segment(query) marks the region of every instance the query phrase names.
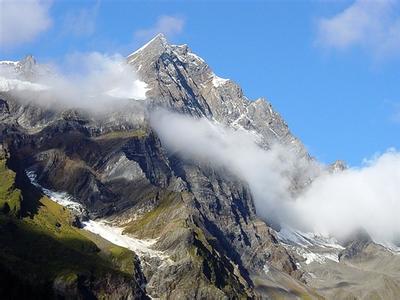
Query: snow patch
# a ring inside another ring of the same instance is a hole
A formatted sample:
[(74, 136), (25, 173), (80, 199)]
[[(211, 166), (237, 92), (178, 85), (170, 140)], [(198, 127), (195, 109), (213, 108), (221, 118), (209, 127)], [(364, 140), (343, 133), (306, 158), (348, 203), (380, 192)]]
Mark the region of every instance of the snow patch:
[(345, 247), (341, 246), (335, 238), (316, 233), (312, 232), (303, 232), (287, 227), (282, 226), (281, 230), (277, 234), (279, 240), (284, 243), (287, 244), (304, 247), (317, 246), (324, 248), (333, 248), (343, 250)]
[[(173, 261), (163, 251), (155, 250), (151, 248), (157, 241), (157, 239), (140, 240), (122, 233), (125, 228), (114, 226), (105, 220), (89, 220), (82, 222), (83, 229), (98, 235), (114, 244), (128, 249), (133, 251), (141, 258), (144, 256), (152, 258), (158, 258), (166, 263), (171, 264)], [(78, 203), (74, 197), (65, 192), (60, 192), (52, 191), (41, 186), (37, 181), (37, 174), (33, 171), (25, 171), (32, 184), (42, 190), (45, 195), (55, 202), (73, 211), (82, 212), (85, 210), (82, 204)]]
[(198, 66), (204, 64), (205, 64), (205, 62), (202, 58), (191, 52), (188, 52), (187, 55), (191, 57), (194, 60), (190, 61), (195, 65)]
[(35, 172), (33, 171), (26, 171), (26, 175), (30, 180), (32, 184), (41, 190), (48, 197), (55, 202), (71, 210), (76, 212), (81, 213), (84, 211), (84, 207), (74, 199), (74, 197), (65, 192), (62, 192), (52, 191), (41, 186), (37, 181), (37, 176)]
[(264, 273), (267, 274), (269, 273), (269, 267), (266, 263), (263, 268)]
[(139, 257), (146, 256), (153, 257), (157, 257), (163, 260), (168, 260), (170, 257), (163, 252), (151, 248), (157, 241), (157, 239), (153, 239), (143, 240), (134, 238), (127, 235), (123, 234), (123, 228), (119, 227), (113, 226), (104, 220), (94, 221), (95, 220), (91, 220), (83, 222), (84, 227), (82, 228), (96, 234), (109, 241), (119, 246), (126, 248), (135, 252)]
[(277, 233), (277, 237), (285, 247), (292, 250), (305, 259), (305, 264), (309, 264), (315, 262), (322, 264), (330, 260), (335, 262), (339, 262), (338, 255), (340, 251), (344, 249), (335, 238), (311, 232), (302, 232), (288, 227), (282, 226), (281, 230)]
[(328, 253), (322, 254), (314, 252), (312, 252), (303, 248), (296, 248), (295, 251), (298, 255), (302, 256), (305, 260), (305, 262), (304, 263), (308, 265), (309, 264), (313, 262), (316, 262), (320, 264), (323, 264), (327, 262), (326, 260), (328, 259), (337, 263), (339, 262), (338, 255), (333, 253)]
[(212, 74), (212, 80), (213, 86), (217, 88), (223, 85), (229, 81), (229, 79), (225, 79), (217, 76), (218, 75)]
[(306, 239), (300, 234), (297, 232), (286, 227), (283, 227), (277, 234), (278, 237), (283, 243), (287, 244), (291, 244), (298, 245), (304, 247), (311, 246), (312, 244), (311, 242)]
[(203, 63), (205, 63), (204, 59), (203, 59), (197, 55), (191, 52), (188, 52), (188, 55), (193, 57), (194, 59), (198, 60)]

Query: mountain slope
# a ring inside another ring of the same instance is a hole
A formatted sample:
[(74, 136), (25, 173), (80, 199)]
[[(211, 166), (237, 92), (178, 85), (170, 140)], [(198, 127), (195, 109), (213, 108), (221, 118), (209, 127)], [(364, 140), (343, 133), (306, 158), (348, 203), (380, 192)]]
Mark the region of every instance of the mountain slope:
[(123, 248), (117, 247), (99, 239), (94, 242), (79, 229), (73, 226), (74, 218), (68, 210), (50, 200), (29, 184), (24, 175), (9, 169), (8, 164), (12, 164), (5, 151), (1, 148), (0, 159), (1, 196), (2, 208), (0, 215), (0, 242), (2, 246), (0, 252), (0, 276), (1, 280), (0, 295), (2, 299), (23, 298), (38, 299), (58, 297), (75, 298), (107, 297), (140, 298), (146, 297), (142, 287), (144, 280), (138, 267), (135, 254)]
[[(191, 52), (187, 45), (170, 45), (160, 34), (140, 49), (128, 56), (127, 61), (146, 85), (146, 100), (111, 103), (110, 108), (99, 113), (66, 103), (56, 107), (46, 103), (40, 104), (41, 91), (19, 94), (8, 86), (0, 91), (0, 142), (10, 156), (13, 168), (25, 182), (15, 191), (8, 186), (0, 190), (0, 195), (6, 194), (8, 200), (0, 199), (6, 217), (28, 230), (45, 225), (46, 231), (39, 234), (54, 237), (54, 220), (58, 220), (66, 234), (74, 234), (87, 246), (79, 258), (89, 262), (74, 273), (86, 276), (97, 262), (111, 274), (106, 285), (114, 287), (122, 284), (123, 291), (112, 288), (106, 292), (109, 297), (142, 297), (146, 294), (155, 298), (172, 299), (305, 298), (320, 298), (319, 294), (331, 297), (340, 286), (340, 282), (332, 281), (333, 286), (321, 285), (318, 280), (327, 280), (323, 267), (342, 269), (342, 262), (330, 262), (327, 257), (338, 259), (342, 246), (333, 247), (327, 241), (301, 233), (282, 230), (278, 233), (267, 224), (272, 220), (262, 220), (257, 216), (253, 196), (248, 183), (231, 172), (207, 162), (194, 161), (169, 151), (152, 127), (150, 119), (153, 111), (162, 108), (195, 118), (204, 118), (234, 130), (242, 130), (254, 136), (259, 146), (267, 150), (277, 143), (294, 150), (300, 161), (291, 180), (293, 193), (303, 188), (312, 179), (314, 162), (298, 139), (293, 136), (285, 122), (265, 99), (250, 101), (233, 81), (217, 77), (202, 59)], [(33, 59), (29, 58), (21, 63), (6, 63), (7, 68), (17, 68), (18, 80), (34, 84), (36, 66)], [(58, 270), (46, 281), (56, 283), (56, 292), (69, 284), (70, 276), (57, 276), (66, 262), (56, 259), (53, 266)], [(101, 298), (103, 284), (84, 285), (96, 298)], [(20, 197), (33, 189), (37, 192), (36, 202), (26, 201), (21, 207)], [(34, 268), (37, 257), (27, 257), (26, 269)], [(4, 185), (12, 185), (12, 173), (6, 171)], [(128, 258), (134, 253), (110, 243), (111, 242), (132, 250), (137, 254), (132, 264)], [(3, 243), (15, 248), (21, 246), (8, 239)], [(386, 286), (396, 286), (396, 282), (385, 277)], [(19, 218), (33, 209), (32, 219)], [(43, 195), (66, 206), (66, 211)], [(39, 244), (37, 253), (44, 256)], [(62, 217), (53, 215), (62, 210)], [(66, 251), (62, 243), (59, 251)], [(23, 238), (30, 239), (30, 233)], [(312, 278), (311, 273), (319, 277)]]
[[(35, 104), (34, 100), (18, 98), (9, 93), (2, 93), (2, 142), (23, 169), (36, 174), (38, 182), (46, 189), (57, 191), (65, 191), (84, 206), (90, 218), (102, 218), (124, 227), (126, 233), (143, 239), (158, 238), (154, 248), (169, 254), (174, 263), (168, 264), (152, 258), (143, 258), (142, 266), (148, 285), (146, 290), (154, 297), (209, 297), (220, 294), (231, 298), (240, 295), (254, 296), (254, 283), (252, 277), (264, 274), (265, 265), (294, 276), (293, 281), (301, 275), (288, 251), (281, 246), (265, 223), (256, 216), (249, 187), (233, 175), (206, 165), (201, 165), (172, 156), (166, 152), (157, 136), (149, 126), (143, 101), (128, 103), (123, 110), (99, 116), (92, 116), (79, 109), (59, 110)], [(267, 122), (276, 122), (276, 132), (282, 132), (282, 140), (294, 141), (282, 119), (262, 100), (253, 103), (247, 100), (235, 84), (229, 83), (227, 89), (221, 89), (218, 96), (201, 96), (193, 83), (200, 75), (190, 68), (177, 79), (178, 73), (168, 76), (174, 84), (166, 82), (164, 69), (156, 68), (145, 71), (156, 76), (152, 79), (140, 73), (149, 88), (147, 106), (166, 105), (177, 111), (213, 118), (218, 115), (217, 102), (238, 102), (244, 111), (257, 115), (262, 110), (256, 109), (259, 105), (268, 117)], [(173, 60), (181, 70), (185, 46), (169, 46), (163, 37), (159, 36), (137, 53), (155, 61), (143, 61), (147, 67), (165, 63), (161, 59)], [(262, 144), (266, 147), (273, 131), (266, 129), (260, 135), (265, 134)], [(258, 118), (254, 117), (254, 124), (248, 124), (250, 131), (257, 127)], [(193, 57), (196, 63), (202, 60), (186, 51), (186, 57)], [(197, 289), (192, 287), (194, 277), (198, 283)], [(230, 115), (225, 118), (236, 127), (233, 121)], [(203, 62), (203, 68), (209, 69)]]
[(165, 105), (177, 111), (196, 116), (209, 118), (228, 126), (253, 131), (261, 136), (263, 145), (270, 145), (277, 140), (282, 143), (291, 144), (299, 148), (299, 152), (305, 152), (304, 148), (296, 138), (292, 136), (286, 123), (265, 99), (259, 99), (250, 102), (244, 95), (240, 87), (231, 80), (217, 77), (203, 59), (192, 53), (187, 45), (170, 45), (162, 34), (159, 34), (144, 46), (127, 57), (128, 63), (134, 66), (140, 76), (148, 85), (147, 97), (157, 104)]

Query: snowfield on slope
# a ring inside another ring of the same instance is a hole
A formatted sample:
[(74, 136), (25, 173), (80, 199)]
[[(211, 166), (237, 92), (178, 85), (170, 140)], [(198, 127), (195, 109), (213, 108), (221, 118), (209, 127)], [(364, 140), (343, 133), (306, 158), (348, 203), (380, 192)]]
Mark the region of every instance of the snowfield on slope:
[[(312, 232), (302, 232), (286, 226), (282, 226), (281, 230), (276, 233), (279, 241), (286, 247), (305, 259), (304, 263), (308, 265), (314, 262), (321, 264), (323, 264), (330, 260), (339, 263), (339, 254), (344, 248), (335, 238)], [(393, 254), (400, 255), (400, 247), (392, 244), (379, 242), (380, 241), (373, 241), (376, 243), (384, 247)]]
[(295, 230), (286, 226), (281, 228), (281, 229), (277, 234), (278, 239), (285, 247), (290, 249), (305, 259), (304, 263), (308, 265), (314, 262), (321, 264), (325, 263), (327, 259), (335, 262), (339, 262), (338, 256), (340, 251), (344, 249), (338, 242), (337, 240), (331, 237), (325, 237), (325, 236), (309, 232), (306, 233)]
[[(114, 244), (131, 250), (137, 254), (140, 258), (144, 257), (148, 257), (152, 258), (156, 257), (165, 262), (169, 263), (173, 262), (166, 253), (162, 251), (152, 249), (151, 247), (157, 242), (157, 239), (152, 239), (142, 240), (123, 234), (124, 227), (112, 226), (108, 221), (99, 219), (101, 220), (90, 220), (82, 222), (84, 231), (86, 230), (98, 235)], [(37, 181), (37, 175), (32, 171), (25, 171), (32, 184), (41, 189), (44, 194), (55, 202), (75, 212), (80, 213), (85, 211), (84, 207), (79, 203), (72, 196), (65, 192), (58, 192), (47, 189), (41, 186)]]
[(135, 252), (139, 257), (146, 256), (153, 257), (157, 257), (163, 260), (169, 259), (169, 256), (164, 253), (164, 252), (152, 249), (151, 248), (157, 241), (157, 239), (140, 240), (123, 234), (123, 228), (110, 225), (107, 221), (103, 220), (98, 221), (91, 220), (83, 222), (84, 227), (82, 228), (98, 235), (114, 244), (131, 250)]

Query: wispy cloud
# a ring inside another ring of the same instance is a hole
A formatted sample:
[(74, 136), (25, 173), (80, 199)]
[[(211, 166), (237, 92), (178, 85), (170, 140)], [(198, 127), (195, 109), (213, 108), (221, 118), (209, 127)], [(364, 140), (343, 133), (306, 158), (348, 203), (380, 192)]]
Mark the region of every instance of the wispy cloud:
[(386, 121), (393, 123), (400, 124), (400, 102), (398, 101), (388, 99), (384, 99), (383, 101), (384, 109), (385, 109), (387, 118)]
[(67, 12), (64, 18), (63, 25), (63, 34), (72, 35), (78, 37), (86, 37), (90, 36), (95, 32), (96, 26), (96, 21), (100, 4), (100, 2), (96, 2), (92, 7), (81, 8), (79, 9)]
[(396, 0), (382, 0), (378, 1), (368, 0), (357, 0), (351, 5), (333, 17), (319, 19), (318, 26), (317, 44), (322, 47), (340, 50), (345, 50), (354, 47), (361, 47), (369, 52), (377, 58), (382, 59), (398, 55), (400, 50), (400, 25), (399, 2)]
[(6, 0), (0, 0), (0, 46), (6, 48), (11, 48), (33, 40), (41, 33), (49, 29), (52, 24), (52, 20), (49, 11), (51, 3), (49, 1), (33, 0), (22, 0), (18, 1)]
[(393, 104), (394, 111), (392, 115), (391, 120), (396, 123), (400, 124), (400, 103), (397, 103)]
[(293, 204), (293, 212), (302, 223), (318, 232), (328, 233), (341, 237), (345, 237), (360, 228), (365, 229), (375, 241), (385, 243), (398, 243), (400, 236), (400, 221), (396, 212), (400, 210), (399, 194), (400, 190), (398, 183), (400, 179), (400, 153), (390, 148), (385, 154), (376, 155), (371, 159), (365, 160), (364, 167), (357, 169), (348, 169), (342, 172), (330, 174), (328, 173), (315, 179), (306, 191)]
[(170, 38), (179, 34), (183, 31), (185, 23), (184, 19), (179, 17), (173, 16), (164, 15), (159, 17), (155, 24), (151, 27), (137, 30), (134, 34), (136, 38), (145, 40), (153, 37), (159, 33), (163, 33), (165, 35)]
[(300, 173), (307, 177), (312, 177), (319, 172), (319, 167), (304, 157), (300, 157), (297, 152), (290, 148), (279, 144), (272, 145), (270, 151), (266, 151), (259, 146), (256, 141), (257, 137), (247, 131), (241, 130), (236, 131), (213, 122), (207, 119), (196, 119), (170, 112), (159, 110), (152, 114), (151, 123), (166, 148), (173, 153), (186, 159), (209, 163), (210, 161), (215, 168), (222, 168), (225, 174), (228, 171), (242, 179), (248, 184), (252, 192), (258, 215), (272, 223), (276, 223), (284, 219), (285, 209), (284, 204), (291, 199), (291, 184)]
[[(267, 220), (281, 221), (295, 228), (308, 230), (343, 238), (361, 228), (369, 232), (373, 239), (381, 243), (400, 242), (400, 219), (397, 214), (400, 209), (399, 197), (400, 193), (400, 153), (392, 149), (367, 161), (360, 169), (351, 168), (341, 172), (328, 172), (325, 167), (301, 157), (291, 149), (282, 145), (273, 145), (269, 151), (260, 148), (251, 134), (247, 132), (235, 131), (205, 119), (196, 119), (164, 111), (159, 111), (152, 114), (151, 123), (166, 148), (173, 153), (186, 159), (210, 163), (216, 168), (221, 168), (224, 173), (231, 172), (246, 182), (251, 190), (258, 215)], [(314, 178), (313, 182), (300, 194), (290, 192), (295, 174), (301, 174), (307, 178)]]

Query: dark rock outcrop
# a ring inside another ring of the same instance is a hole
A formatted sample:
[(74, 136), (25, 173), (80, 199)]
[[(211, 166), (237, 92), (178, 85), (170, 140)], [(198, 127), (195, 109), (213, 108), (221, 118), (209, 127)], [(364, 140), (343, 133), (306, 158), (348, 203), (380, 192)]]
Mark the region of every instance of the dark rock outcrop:
[(361, 229), (360, 229), (353, 234), (349, 237), (348, 236), (347, 241), (344, 242), (345, 249), (340, 252), (338, 256), (339, 260), (341, 261), (355, 258), (362, 254), (365, 249), (371, 244), (373, 244), (373, 242), (370, 236), (365, 230)]

